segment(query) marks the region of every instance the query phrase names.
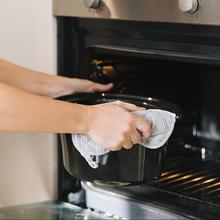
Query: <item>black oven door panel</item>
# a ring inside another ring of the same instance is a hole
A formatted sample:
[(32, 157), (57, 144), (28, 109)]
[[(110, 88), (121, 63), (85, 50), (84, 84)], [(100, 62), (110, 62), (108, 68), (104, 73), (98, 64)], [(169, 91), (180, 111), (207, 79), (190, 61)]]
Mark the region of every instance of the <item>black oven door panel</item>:
[[(147, 22), (131, 22), (112, 20), (104, 20), (58, 17), (58, 71), (60, 75), (91, 79), (95, 81), (104, 83), (113, 82), (115, 86), (111, 92), (116, 93), (138, 95), (163, 99), (175, 103), (181, 108), (182, 118), (177, 124), (176, 128), (168, 145), (168, 152), (165, 166), (161, 179), (141, 186), (154, 192), (167, 192), (165, 197), (174, 200), (184, 196), (205, 206), (198, 206), (198, 209), (208, 207), (216, 213), (216, 208), (220, 207), (219, 180), (220, 172), (219, 168), (220, 132), (220, 51), (220, 26), (208, 26)], [(59, 199), (67, 201), (70, 194), (80, 191), (81, 187), (80, 181), (68, 175), (63, 166), (61, 149), (59, 155)], [(147, 195), (143, 194), (143, 201), (147, 201)], [(117, 189), (117, 194), (121, 189)]]

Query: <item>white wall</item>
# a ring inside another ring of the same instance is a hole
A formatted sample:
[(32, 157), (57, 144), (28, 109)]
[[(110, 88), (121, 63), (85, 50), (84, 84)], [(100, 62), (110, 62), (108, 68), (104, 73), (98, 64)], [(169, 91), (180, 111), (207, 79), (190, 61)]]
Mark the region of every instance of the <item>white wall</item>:
[[(6, 133), (0, 133), (0, 206), (19, 204), (47, 200), (51, 200), (56, 198), (56, 178), (57, 174), (56, 163), (56, 148), (55, 137), (51, 134)], [(52, 0), (0, 0), (0, 58), (2, 58), (20, 65), (52, 74), (56, 72), (56, 39), (55, 20), (52, 16)]]

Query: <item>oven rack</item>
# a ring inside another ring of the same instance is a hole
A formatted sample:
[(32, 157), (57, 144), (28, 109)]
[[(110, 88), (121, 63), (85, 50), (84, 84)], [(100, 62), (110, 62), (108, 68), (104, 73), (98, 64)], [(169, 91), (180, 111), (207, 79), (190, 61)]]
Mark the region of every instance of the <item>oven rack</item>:
[[(160, 215), (160, 219), (186, 219), (220, 219), (220, 158), (219, 153), (210, 151), (207, 148), (197, 147), (187, 144), (182, 144), (175, 142), (170, 142), (167, 148), (167, 157), (164, 169), (160, 178), (151, 182), (135, 185), (121, 186), (99, 185), (91, 183), (82, 183), (83, 187), (87, 194), (87, 205), (91, 208), (101, 208), (103, 209), (111, 207), (112, 211), (123, 217), (127, 214), (127, 211), (121, 213), (121, 208), (129, 207), (129, 217), (132, 218), (139, 214), (158, 218), (158, 212)], [(101, 195), (105, 201), (104, 205), (101, 203), (96, 204)]]
[[(204, 148), (200, 148), (185, 144), (184, 146), (175, 146), (175, 153), (171, 152), (173, 156), (167, 158), (164, 170), (160, 178), (152, 183), (148, 184), (154, 187), (159, 189), (168, 191), (168, 192), (186, 196), (211, 203), (220, 205), (220, 158), (219, 153), (215, 152), (211, 152)], [(174, 149), (173, 145), (172, 147), (168, 148), (168, 155), (170, 150)]]

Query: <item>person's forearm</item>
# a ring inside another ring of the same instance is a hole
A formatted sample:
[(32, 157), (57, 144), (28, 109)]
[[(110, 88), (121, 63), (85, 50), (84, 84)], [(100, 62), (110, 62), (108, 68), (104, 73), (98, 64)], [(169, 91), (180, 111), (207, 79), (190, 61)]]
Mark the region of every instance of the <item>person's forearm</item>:
[(54, 100), (53, 99), (29, 93), (13, 87), (0, 83), (0, 114), (1, 118), (0, 127), (0, 131), (19, 131), (42, 132), (69, 133), (86, 133), (88, 129), (89, 118), (90, 112), (90, 107), (82, 105), (75, 104)]
[(25, 68), (0, 59), (0, 82), (3, 83), (34, 93), (40, 95), (52, 97), (56, 97), (63, 94), (65, 95), (67, 93), (66, 88), (63, 87), (61, 81), (63, 80), (67, 80), (67, 78), (56, 76), (50, 75)]

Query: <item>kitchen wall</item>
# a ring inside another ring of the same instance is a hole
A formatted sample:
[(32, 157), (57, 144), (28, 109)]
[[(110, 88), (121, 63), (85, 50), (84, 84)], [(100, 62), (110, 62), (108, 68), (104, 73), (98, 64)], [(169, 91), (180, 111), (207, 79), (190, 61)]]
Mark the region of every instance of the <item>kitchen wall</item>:
[[(55, 136), (51, 134), (10, 133), (1, 132), (0, 135), (0, 206), (11, 205), (48, 200), (52, 200), (56, 198), (56, 179), (57, 175), (56, 162), (56, 145)], [(52, 74), (56, 73), (56, 47), (55, 20), (52, 15), (52, 0), (0, 0), (0, 58), (40, 71), (46, 72)]]

